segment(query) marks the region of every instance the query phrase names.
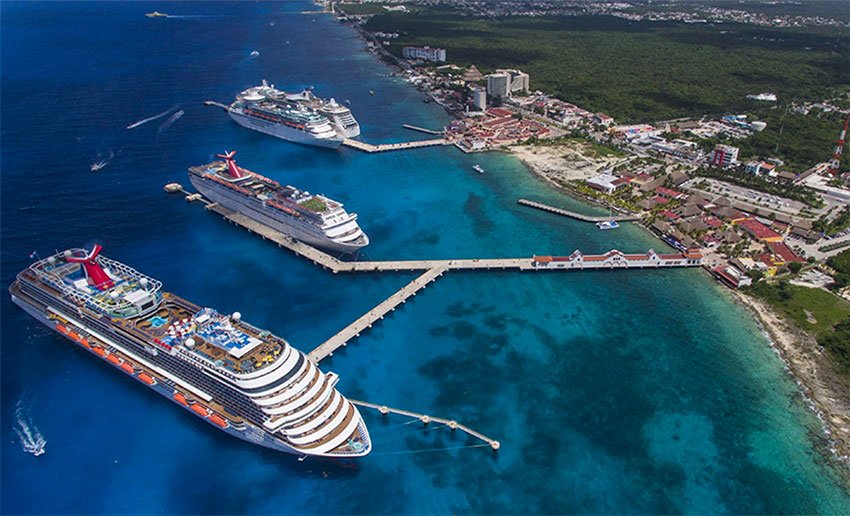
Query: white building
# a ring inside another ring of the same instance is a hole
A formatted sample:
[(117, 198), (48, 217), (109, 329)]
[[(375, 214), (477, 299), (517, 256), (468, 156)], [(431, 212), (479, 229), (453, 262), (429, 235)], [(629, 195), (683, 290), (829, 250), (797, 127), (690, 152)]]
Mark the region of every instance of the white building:
[(496, 73), (487, 75), (487, 93), (491, 95), (495, 95), (506, 98), (515, 93), (525, 94), (529, 94), (529, 75), (519, 70), (507, 69), (498, 69)]
[(486, 76), (487, 81), (486, 88), (486, 93), (491, 96), (498, 97), (504, 99), (509, 96), (509, 77), (505, 74), (500, 74), (490, 74)]
[(712, 152), (710, 156), (710, 164), (715, 166), (728, 167), (736, 164), (739, 150), (737, 147), (730, 146), (728, 145), (718, 144)]
[(487, 94), (485, 89), (479, 88), (475, 88), (473, 96), (473, 104), (477, 109), (481, 111), (485, 111), (487, 106)]
[(437, 48), (431, 48), (426, 46), (424, 47), (404, 47), (402, 54), (405, 59), (419, 59), (427, 61), (433, 61), (446, 62), (446, 53), (445, 49)]

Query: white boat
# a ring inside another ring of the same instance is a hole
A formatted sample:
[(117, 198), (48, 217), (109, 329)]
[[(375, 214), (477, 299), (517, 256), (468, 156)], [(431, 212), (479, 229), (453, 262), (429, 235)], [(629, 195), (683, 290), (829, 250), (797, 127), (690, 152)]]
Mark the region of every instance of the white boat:
[(483, 168), (478, 164), (475, 164), (472, 168), (480, 174), (482, 174), (485, 172)]
[(615, 229), (619, 227), (619, 223), (615, 220), (611, 219), (610, 220), (597, 222), (596, 225), (598, 229), (604, 230)]

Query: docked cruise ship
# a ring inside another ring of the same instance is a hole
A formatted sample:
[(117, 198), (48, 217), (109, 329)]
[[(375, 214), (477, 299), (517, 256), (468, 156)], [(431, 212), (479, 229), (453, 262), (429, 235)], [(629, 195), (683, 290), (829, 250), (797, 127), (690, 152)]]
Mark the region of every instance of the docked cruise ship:
[(308, 90), (293, 94), (278, 90), (264, 80), (262, 85), (250, 88), (237, 95), (236, 99), (227, 109), (230, 116), (241, 125), (288, 141), (331, 148), (338, 148), (344, 139), (356, 137), (360, 134), (360, 128), (349, 109), (339, 104), (333, 99), (326, 101), (315, 96)]
[(282, 338), (244, 322), (238, 312), (227, 316), (161, 290), (161, 282), (117, 261), (100, 256), (100, 245), (89, 251), (72, 248), (36, 262), (20, 273), (10, 288), (12, 300), (32, 316), (93, 355), (210, 424), (238, 438), (276, 450), (306, 456), (346, 458), (365, 457), (371, 450), (370, 436), (357, 408), (336, 390), (337, 375), (320, 371), (307, 357)]
[(342, 204), (322, 195), (314, 195), (291, 186), (284, 186), (276, 181), (237, 166), (234, 160), (235, 150), (217, 156), (225, 160), (189, 168), (189, 178), (192, 184), (204, 197), (230, 210), (237, 212), (300, 241), (329, 250), (352, 254), (369, 243), (369, 239), (357, 224), (357, 215), (346, 211)]

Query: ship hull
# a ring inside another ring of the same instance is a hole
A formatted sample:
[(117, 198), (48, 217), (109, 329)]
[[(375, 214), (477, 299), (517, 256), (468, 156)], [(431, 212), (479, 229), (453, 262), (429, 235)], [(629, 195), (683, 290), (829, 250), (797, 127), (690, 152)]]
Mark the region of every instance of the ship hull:
[[(163, 382), (149, 384), (139, 379), (138, 374), (130, 374), (95, 353), (92, 349), (88, 349), (58, 329), (56, 321), (50, 319), (44, 312), (13, 293), (11, 297), (13, 302), (36, 320), (65, 338), (70, 342), (128, 376), (132, 376), (141, 384), (172, 402), (194, 416), (199, 418), (216, 429), (247, 442), (278, 451), (298, 455), (302, 454), (257, 426), (245, 421), (234, 424), (228, 420), (228, 426), (223, 428), (215, 424), (212, 420), (197, 413), (187, 406), (182, 405), (174, 399), (175, 389)], [(73, 325), (85, 332), (87, 328), (85, 324), (75, 320)], [(74, 321), (69, 317), (64, 317), (69, 321)], [(99, 342), (98, 345), (108, 346)]]
[(283, 215), (264, 207), (260, 201), (243, 197), (227, 188), (210, 181), (200, 178), (193, 174), (189, 174), (190, 182), (204, 197), (228, 209), (244, 215), (260, 223), (295, 239), (323, 249), (341, 253), (352, 254), (368, 244), (368, 239), (363, 243), (354, 244), (337, 242), (333, 241), (323, 233), (321, 229), (303, 220), (298, 220), (291, 216)]
[(253, 117), (249, 117), (233, 109), (229, 109), (228, 114), (235, 122), (244, 127), (250, 129), (291, 142), (320, 147), (333, 149), (337, 149), (341, 146), (343, 139), (337, 136), (332, 138), (317, 138), (306, 132), (281, 124), (258, 119)]

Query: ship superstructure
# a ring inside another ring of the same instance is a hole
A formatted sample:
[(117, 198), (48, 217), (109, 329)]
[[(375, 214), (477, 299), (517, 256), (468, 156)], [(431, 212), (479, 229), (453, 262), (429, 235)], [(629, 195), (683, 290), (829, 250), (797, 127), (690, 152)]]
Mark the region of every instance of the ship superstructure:
[(333, 98), (328, 101), (317, 97), (309, 89), (298, 93), (288, 93), (275, 88), (264, 80), (261, 85), (249, 88), (238, 94), (235, 100), (227, 109), (231, 117), (241, 125), (280, 138), (294, 142), (333, 148), (338, 148), (344, 139), (356, 137), (360, 134), (360, 127), (348, 108), (339, 104)]
[(12, 300), (39, 321), (209, 423), (234, 436), (262, 446), (298, 455), (345, 458), (362, 457), (371, 451), (370, 435), (356, 407), (336, 390), (337, 375), (323, 372), (282, 338), (245, 322), (238, 312), (226, 316), (162, 290), (162, 283), (121, 263), (101, 256), (99, 245), (90, 252), (80, 249), (70, 249), (38, 261), (20, 273), (10, 288)]
[(277, 90), (264, 81), (261, 89), (268, 98), (278, 101), (294, 102), (307, 107), (328, 118), (335, 128), (338, 134), (345, 138), (356, 138), (361, 132), (359, 124), (354, 117), (349, 108), (340, 104), (333, 98), (327, 100), (317, 97), (310, 88), (297, 93), (288, 93)]
[(189, 168), (190, 183), (206, 198), (230, 210), (235, 211), (298, 240), (325, 249), (352, 254), (369, 243), (369, 239), (358, 225), (356, 213), (348, 213), (340, 203), (322, 195), (314, 195), (291, 186), (285, 186), (271, 179), (237, 166), (234, 159), (235, 150), (217, 156), (225, 160)]

